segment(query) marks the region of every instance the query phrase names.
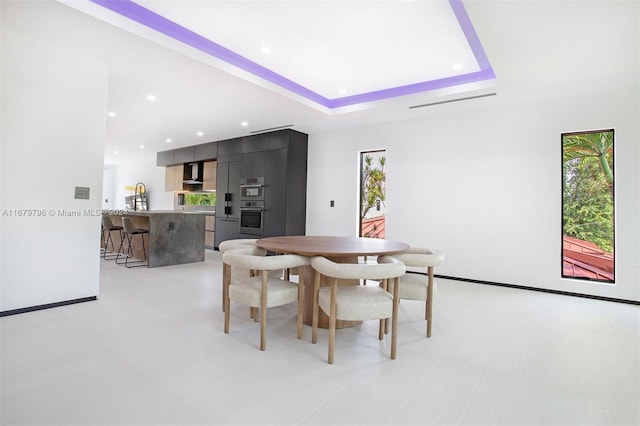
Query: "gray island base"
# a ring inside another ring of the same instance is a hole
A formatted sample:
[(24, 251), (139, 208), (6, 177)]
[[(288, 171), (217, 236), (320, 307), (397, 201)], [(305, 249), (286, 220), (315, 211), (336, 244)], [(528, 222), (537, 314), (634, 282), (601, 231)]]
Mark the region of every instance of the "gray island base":
[[(194, 212), (182, 212), (170, 210), (159, 210), (157, 211), (127, 211), (126, 216), (131, 218), (136, 227), (149, 230), (148, 241), (145, 236), (145, 246), (147, 254), (148, 268), (199, 262), (203, 262), (205, 255), (205, 214)], [(140, 237), (135, 236), (132, 245), (134, 256), (138, 259), (144, 259)], [(111, 216), (114, 224), (121, 224), (122, 216)]]

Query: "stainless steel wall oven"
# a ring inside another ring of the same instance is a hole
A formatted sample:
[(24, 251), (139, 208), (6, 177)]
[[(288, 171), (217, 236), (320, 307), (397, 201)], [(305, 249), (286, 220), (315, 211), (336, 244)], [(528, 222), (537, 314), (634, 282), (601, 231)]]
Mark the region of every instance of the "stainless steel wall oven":
[(240, 208), (240, 233), (256, 235), (263, 235), (264, 227), (264, 201), (242, 201)]
[(245, 178), (241, 179), (240, 184), (240, 199), (244, 201), (259, 200), (264, 200), (264, 177), (257, 177), (255, 178)]

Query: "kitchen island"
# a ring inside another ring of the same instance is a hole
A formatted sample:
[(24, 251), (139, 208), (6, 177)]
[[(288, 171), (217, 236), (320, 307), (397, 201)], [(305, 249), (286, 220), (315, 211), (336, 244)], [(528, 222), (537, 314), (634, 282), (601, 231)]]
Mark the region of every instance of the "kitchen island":
[[(150, 232), (145, 238), (145, 247), (147, 252), (148, 268), (198, 262), (204, 261), (205, 251), (205, 218), (212, 212), (186, 212), (170, 210), (153, 210), (151, 211), (127, 211), (125, 216), (130, 217), (137, 228), (146, 229)], [(138, 259), (144, 259), (141, 240), (137, 236), (132, 243), (133, 255)], [(114, 223), (119, 226), (122, 222), (122, 215), (118, 216), (111, 216)]]

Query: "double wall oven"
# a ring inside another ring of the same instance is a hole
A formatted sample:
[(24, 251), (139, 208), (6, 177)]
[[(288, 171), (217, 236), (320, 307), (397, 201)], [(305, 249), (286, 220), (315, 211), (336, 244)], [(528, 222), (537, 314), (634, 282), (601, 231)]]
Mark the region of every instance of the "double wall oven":
[(263, 235), (264, 227), (264, 177), (257, 177), (255, 178), (249, 178), (241, 179), (240, 186), (240, 233), (255, 235)]

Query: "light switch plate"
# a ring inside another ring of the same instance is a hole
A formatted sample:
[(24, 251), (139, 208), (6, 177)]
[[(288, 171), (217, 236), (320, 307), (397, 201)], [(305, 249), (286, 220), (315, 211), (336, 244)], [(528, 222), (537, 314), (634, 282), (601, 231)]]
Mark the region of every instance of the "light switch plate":
[(88, 187), (77, 187), (76, 185), (75, 190), (75, 199), (86, 199), (86, 200), (90, 199), (90, 188)]

